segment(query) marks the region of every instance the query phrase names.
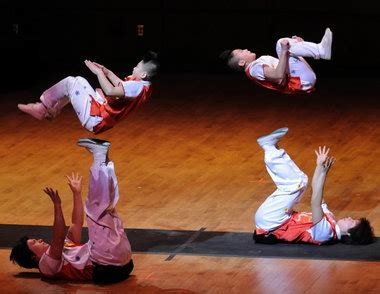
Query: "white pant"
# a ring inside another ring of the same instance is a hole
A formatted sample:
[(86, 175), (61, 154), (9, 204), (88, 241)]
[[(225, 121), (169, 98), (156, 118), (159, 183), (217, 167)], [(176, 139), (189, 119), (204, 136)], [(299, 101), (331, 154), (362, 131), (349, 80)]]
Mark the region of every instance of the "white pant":
[(103, 163), (97, 163), (95, 162), (90, 169), (89, 190), (85, 205), (85, 209), (86, 213), (89, 236), (91, 259), (100, 264), (122, 266), (128, 263), (131, 259), (131, 245), (125, 233), (122, 221), (119, 217), (115, 209), (117, 203), (119, 198), (118, 184), (114, 168), (113, 162)]
[(321, 51), (322, 50), (321, 45), (315, 43), (303, 41), (304, 42), (298, 42), (297, 40), (290, 38), (283, 38), (278, 40), (276, 46), (276, 51), (279, 58), (281, 54), (281, 40), (288, 40), (290, 47), (289, 51), (290, 55), (289, 60), (289, 74), (292, 76), (300, 77), (303, 89), (304, 90), (310, 89), (315, 85), (316, 81), (316, 76), (314, 72), (304, 59), (299, 57), (310, 57), (314, 59), (320, 59)]
[(306, 189), (308, 180), (307, 176), (300, 170), (283, 149), (279, 150), (274, 148), (273, 149), (265, 151), (265, 162), (267, 170), (277, 188), (261, 205), (256, 212), (255, 217), (255, 223), (258, 228), (268, 231), (272, 230), (278, 227), (290, 218), (293, 212), (293, 208), (300, 200), (302, 195)]
[(104, 103), (104, 99), (100, 97), (87, 81), (87, 80), (81, 77), (75, 77), (69, 76), (56, 84), (47, 90), (41, 95), (40, 99), (47, 108), (50, 115), (54, 117), (58, 115), (63, 107), (69, 103), (71, 103), (81, 123), (87, 130), (92, 131), (94, 126), (95, 126), (103, 119), (99, 117), (90, 116), (91, 104), (91, 96), (100, 103)]

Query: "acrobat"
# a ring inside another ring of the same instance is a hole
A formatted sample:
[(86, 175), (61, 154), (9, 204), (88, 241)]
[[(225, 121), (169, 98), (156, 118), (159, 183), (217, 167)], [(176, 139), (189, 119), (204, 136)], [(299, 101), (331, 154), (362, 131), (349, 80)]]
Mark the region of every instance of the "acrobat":
[[(38, 268), (44, 278), (53, 279), (80, 280), (92, 280), (96, 283), (110, 283), (117, 282), (127, 279), (133, 268), (131, 245), (124, 230), (123, 223), (115, 208), (119, 198), (118, 182), (115, 174), (114, 163), (108, 159), (109, 142), (95, 139), (79, 139), (78, 145), (87, 148), (93, 155), (94, 161), (90, 169), (89, 189), (84, 208), (81, 197), (82, 177), (77, 174), (67, 175), (68, 182), (73, 194), (73, 203), (72, 222), (66, 234), (65, 221), (61, 206), (61, 201), (58, 191), (51, 188), (45, 188), (44, 192), (50, 197), (54, 207), (54, 222), (52, 232), (52, 239), (50, 244), (40, 239), (31, 238), (27, 236), (22, 237), (13, 248), (10, 255), (10, 260), (25, 268)], [(88, 229), (89, 239), (85, 244), (81, 244), (81, 235), (84, 218), (85, 211)]]
[(264, 243), (275, 243), (279, 241), (294, 242), (305, 242), (319, 245), (331, 242), (341, 242), (349, 244), (368, 244), (374, 241), (373, 231), (368, 220), (364, 218), (356, 219), (349, 217), (337, 219), (323, 200), (323, 189), (328, 172), (335, 162), (335, 158), (329, 156), (329, 149), (321, 146), (316, 152), (316, 166), (312, 181), (311, 212), (295, 212), (294, 207), (300, 200), (307, 186), (308, 178), (297, 166), (285, 151), (278, 148), (278, 142), (287, 132), (288, 128), (281, 128), (268, 135), (259, 138), (257, 142), (264, 150), (264, 159), (267, 171), (274, 182), (277, 188), (261, 205), (257, 210), (255, 216), (256, 229), (254, 235), (255, 242)]
[(113, 72), (102, 65), (85, 59), (85, 64), (97, 77), (101, 87), (94, 90), (87, 80), (79, 76), (75, 77), (71, 76), (65, 78), (45, 91), (40, 97), (40, 102), (25, 104), (19, 104), (18, 108), (24, 112), (39, 120), (47, 119), (52, 120), (59, 114), (64, 106), (71, 103), (83, 127), (95, 134), (103, 132), (111, 128), (146, 101), (150, 97), (152, 90), (151, 79), (156, 75), (159, 65), (156, 58), (157, 56), (154, 52), (150, 52), (134, 68), (132, 74), (123, 80), (116, 76)]
[(316, 43), (304, 41), (301, 37), (295, 36), (291, 38), (282, 38), (277, 41), (276, 48), (278, 58), (266, 55), (257, 58), (256, 54), (246, 49), (242, 49), (226, 50), (220, 54), (220, 58), (226, 61), (229, 67), (237, 71), (244, 71), (248, 78), (252, 80), (257, 84), (266, 88), (277, 91), (284, 94), (309, 93), (315, 89), (316, 80), (316, 76), (313, 70), (303, 57), (310, 57), (314, 59), (320, 59), (331, 60), (332, 34), (331, 30), (327, 28), (323, 37), (320, 43)]

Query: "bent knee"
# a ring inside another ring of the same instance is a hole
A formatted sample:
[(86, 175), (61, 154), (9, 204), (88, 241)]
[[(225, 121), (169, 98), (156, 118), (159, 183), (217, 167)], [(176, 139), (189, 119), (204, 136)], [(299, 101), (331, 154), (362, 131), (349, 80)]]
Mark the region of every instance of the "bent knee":
[(282, 50), (281, 46), (281, 42), (284, 40), (287, 40), (288, 41), (290, 46), (293, 44), (293, 39), (289, 38), (282, 38), (278, 40), (276, 44), (276, 51), (278, 56), (280, 56)]
[(278, 39), (276, 44), (277, 46), (280, 45), (283, 40), (286, 40), (290, 38), (281, 38), (279, 39)]
[(79, 85), (85, 89), (86, 89), (90, 90), (88, 89), (92, 88), (88, 81), (84, 78), (81, 76), (77, 76), (73, 77), (69, 77), (71, 82), (72, 82), (72, 85), (75, 85), (76, 88)]
[(80, 76), (69, 76), (64, 79), (64, 80), (69, 86), (69, 88), (74, 85), (78, 83), (82, 85), (87, 85), (88, 83), (88, 81), (84, 78)]
[(81, 76), (76, 76), (74, 77), (70, 77), (73, 78), (76, 82), (80, 82), (82, 84), (86, 83), (87, 85), (88, 81), (86, 79)]
[(277, 40), (276, 46), (277, 48), (281, 48), (281, 42), (284, 40), (286, 40), (290, 43), (293, 39), (286, 37), (285, 38), (281, 38)]
[(64, 79), (62, 80), (69, 84), (73, 84), (75, 82), (76, 78), (77, 77), (69, 76)]

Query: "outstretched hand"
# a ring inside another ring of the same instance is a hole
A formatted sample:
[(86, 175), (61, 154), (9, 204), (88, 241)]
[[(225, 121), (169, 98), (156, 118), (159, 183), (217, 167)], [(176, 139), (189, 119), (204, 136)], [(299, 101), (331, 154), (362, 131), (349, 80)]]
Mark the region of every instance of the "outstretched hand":
[(322, 166), (323, 166), (324, 170), (327, 172), (335, 162), (337, 160), (333, 157), (328, 157), (325, 162), (324, 162)]
[(96, 62), (93, 62), (93, 64), (100, 68), (101, 68), (101, 69), (106, 76), (109, 72), (109, 70), (104, 66)]
[(42, 190), (48, 195), (49, 195), (50, 198), (54, 204), (61, 204), (61, 200), (57, 190), (55, 190), (55, 191), (51, 188), (46, 187), (46, 188)]
[(66, 177), (68, 181), (68, 184), (73, 193), (79, 193), (81, 192), (82, 184), (82, 176), (80, 176), (77, 172), (75, 175), (73, 171), (70, 177), (68, 174)]
[(90, 70), (92, 72), (96, 75), (97, 75), (103, 72), (101, 68), (102, 67), (97, 66), (94, 62), (87, 60), (84, 61), (85, 64)]
[(328, 154), (330, 150), (330, 148), (328, 148), (325, 146), (321, 147), (320, 145), (317, 152), (317, 150), (315, 150), (316, 157), (317, 155), (316, 164), (318, 165), (322, 165), (326, 160), (328, 156)]
[(335, 162), (335, 158), (330, 156), (328, 156), (330, 149), (325, 146), (321, 147), (320, 145), (317, 152), (317, 150), (315, 150), (315, 152), (317, 157), (316, 162), (317, 165), (322, 166), (325, 171), (328, 171)]

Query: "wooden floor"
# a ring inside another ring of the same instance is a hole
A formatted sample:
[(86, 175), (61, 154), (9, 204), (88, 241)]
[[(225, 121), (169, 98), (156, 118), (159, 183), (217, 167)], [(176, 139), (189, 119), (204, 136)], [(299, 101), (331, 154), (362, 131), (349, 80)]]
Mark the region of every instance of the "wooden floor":
[[(298, 165), (311, 177), (315, 162), (313, 150), (320, 145), (329, 145), (338, 161), (330, 173), (325, 190), (325, 199), (337, 216), (368, 217), (378, 236), (380, 229), (380, 147), (380, 122), (379, 81), (357, 80), (319, 80), (317, 92), (304, 96), (281, 96), (258, 88), (242, 77), (193, 75), (167, 76), (162, 76), (149, 103), (113, 129), (98, 137), (111, 141), (111, 159), (115, 162), (121, 195), (118, 210), (127, 228), (196, 229), (204, 228), (208, 230), (252, 232), (254, 212), (274, 187), (264, 167), (262, 151), (256, 143), (256, 137), (286, 125), (291, 130), (281, 143)], [(49, 284), (40, 280), (36, 274), (19, 273), (20, 269), (7, 261), (9, 250), (4, 248), (0, 253), (0, 288), (7, 292), (32, 293), (103, 293), (128, 289), (137, 293), (191, 293), (195, 292), (226, 293), (360, 293), (380, 293), (380, 262), (362, 262), (234, 258), (228, 257), (177, 256), (171, 261), (165, 261), (166, 256), (136, 254), (134, 258), (136, 266), (133, 278), (124, 283), (107, 287), (97, 287), (90, 284), (60, 283)], [(31, 224), (50, 225), (52, 221), (52, 208), (50, 202), (41, 192), (43, 187), (52, 186), (61, 192), (65, 217), (69, 220), (71, 209), (71, 195), (64, 176), (72, 171), (78, 171), (87, 178), (91, 155), (75, 145), (77, 138), (92, 136), (82, 129), (70, 106), (53, 122), (35, 120), (19, 112), (16, 107), (18, 102), (34, 101), (48, 84), (41, 84), (32, 89), (0, 95), (0, 132), (2, 140), (0, 147), (0, 224)], [(299, 206), (298, 210), (309, 210), (310, 189)]]

